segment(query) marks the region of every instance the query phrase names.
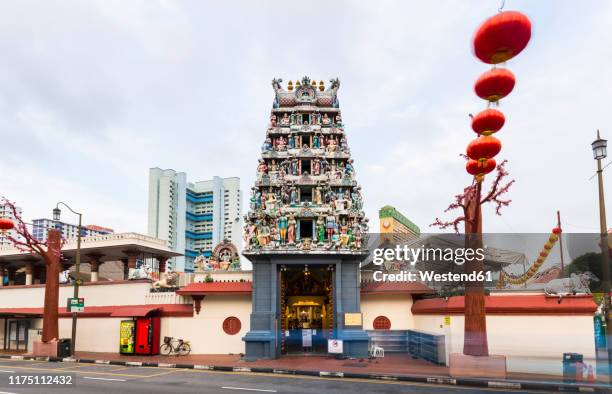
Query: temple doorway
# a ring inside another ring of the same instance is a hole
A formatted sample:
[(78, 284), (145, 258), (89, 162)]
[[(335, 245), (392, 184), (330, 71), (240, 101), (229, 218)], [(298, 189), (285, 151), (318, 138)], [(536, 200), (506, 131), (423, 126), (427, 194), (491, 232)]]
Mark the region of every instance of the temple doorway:
[(281, 355), (327, 354), (327, 338), (333, 338), (334, 328), (333, 270), (330, 266), (322, 265), (305, 264), (299, 265), (281, 266), (280, 271), (280, 329)]

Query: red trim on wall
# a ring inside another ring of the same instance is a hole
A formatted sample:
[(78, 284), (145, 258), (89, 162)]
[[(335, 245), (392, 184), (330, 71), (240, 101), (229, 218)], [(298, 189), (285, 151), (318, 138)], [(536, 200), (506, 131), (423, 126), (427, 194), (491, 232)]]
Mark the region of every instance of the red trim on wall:
[(250, 294), (252, 293), (252, 282), (248, 282), (214, 282), (192, 283), (177, 291), (176, 293), (180, 295), (215, 295)]
[[(507, 314), (511, 315), (540, 314), (574, 315), (578, 314), (591, 315), (597, 310), (597, 306), (590, 295), (567, 296), (562, 298), (559, 303), (559, 297), (542, 295), (519, 295), (487, 296), (485, 300), (486, 314)], [(435, 314), (447, 315), (452, 314), (464, 314), (464, 296), (449, 297), (447, 301), (443, 298), (424, 299), (415, 301), (412, 307), (412, 311), (413, 315)]]
[[(109, 317), (134, 317), (145, 316), (155, 311), (159, 316), (166, 317), (193, 317), (193, 304), (151, 304), (149, 305), (132, 305), (110, 306), (85, 306), (85, 311), (78, 314), (78, 318)], [(42, 317), (44, 308), (40, 308), (0, 308), (0, 316), (4, 315), (13, 316), (23, 316)], [(65, 307), (58, 308), (60, 318), (71, 317), (71, 313), (67, 312)]]

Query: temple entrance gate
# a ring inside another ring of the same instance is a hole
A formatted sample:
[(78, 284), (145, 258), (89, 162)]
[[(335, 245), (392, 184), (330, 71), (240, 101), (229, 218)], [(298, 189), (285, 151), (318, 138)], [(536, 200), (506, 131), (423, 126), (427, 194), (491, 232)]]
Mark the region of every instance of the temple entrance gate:
[(279, 294), (280, 302), (280, 351), (281, 355), (294, 354), (323, 354), (327, 352), (327, 340), (334, 337), (335, 325), (333, 302), (333, 265), (306, 265), (280, 266)]

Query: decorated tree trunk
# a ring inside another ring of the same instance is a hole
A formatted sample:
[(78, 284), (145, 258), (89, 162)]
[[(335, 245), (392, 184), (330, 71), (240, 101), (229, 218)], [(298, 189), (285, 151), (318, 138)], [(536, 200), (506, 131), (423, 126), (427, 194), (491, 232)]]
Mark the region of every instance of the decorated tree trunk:
[(58, 321), (59, 286), (60, 260), (61, 238), (60, 231), (53, 229), (48, 231), (48, 250), (45, 256), (46, 274), (43, 323), (42, 341), (47, 342), (59, 338)]
[[(461, 209), (464, 214), (451, 221), (443, 222), (438, 217), (432, 225), (443, 229), (452, 228), (458, 233), (460, 222), (465, 224), (465, 248), (475, 249), (483, 248), (482, 233), (482, 205), (486, 203), (494, 203), (496, 214), (501, 215), (501, 209), (512, 201), (499, 198), (508, 191), (515, 180), (512, 180), (503, 185), (501, 183), (508, 174), (505, 168), (506, 161), (502, 161), (496, 168), (497, 173), (490, 190), (483, 198), (481, 194), (482, 179), (476, 181), (470, 186), (464, 189), (463, 193), (455, 196), (455, 200), (445, 211)], [(480, 281), (465, 282), (464, 337), (464, 354), (475, 356), (488, 356), (488, 343), (487, 339), (484, 282)], [(475, 259), (465, 263), (465, 272), (468, 273), (484, 271), (484, 261)]]
[(12, 225), (15, 229), (16, 236), (9, 235), (7, 238), (20, 251), (41, 256), (45, 263), (46, 271), (45, 293), (43, 323), (43, 330), (42, 341), (47, 342), (58, 338), (59, 275), (61, 268), (61, 249), (65, 240), (61, 238), (61, 231), (54, 229), (49, 229), (46, 241), (39, 241), (28, 231), (27, 224), (22, 218), (14, 203), (3, 198), (1, 204), (7, 208), (11, 213), (15, 221)]
[[(485, 297), (484, 290), (484, 283), (481, 281), (469, 281), (465, 283), (464, 336), (464, 348), (463, 353), (467, 355), (480, 356), (484, 356), (488, 355), (488, 345), (486, 329)], [(483, 247), (482, 236), (482, 227), (481, 206), (480, 202), (481, 194), (481, 183), (479, 182), (469, 193), (467, 197), (465, 212), (466, 213), (465, 226), (465, 245), (466, 249), (476, 250)], [(484, 261), (481, 259), (474, 259), (466, 262), (465, 267), (466, 274), (484, 271)]]

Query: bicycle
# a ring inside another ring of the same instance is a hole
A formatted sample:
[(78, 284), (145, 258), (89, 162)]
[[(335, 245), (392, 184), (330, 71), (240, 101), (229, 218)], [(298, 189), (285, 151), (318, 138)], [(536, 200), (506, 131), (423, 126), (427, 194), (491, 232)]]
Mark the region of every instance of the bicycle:
[[(164, 337), (164, 343), (160, 347), (160, 354), (165, 355), (169, 355), (173, 353), (177, 355), (184, 356), (188, 355), (191, 351), (190, 343), (189, 341), (185, 341), (181, 339), (176, 339), (176, 340), (172, 337)], [(172, 345), (176, 343), (176, 346)]]

